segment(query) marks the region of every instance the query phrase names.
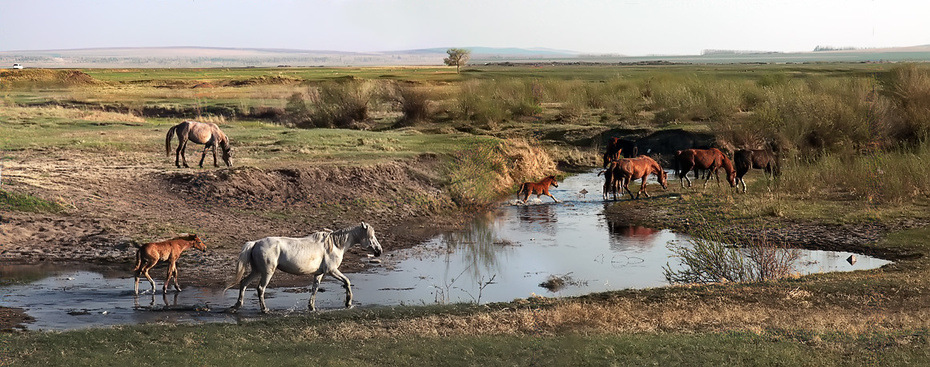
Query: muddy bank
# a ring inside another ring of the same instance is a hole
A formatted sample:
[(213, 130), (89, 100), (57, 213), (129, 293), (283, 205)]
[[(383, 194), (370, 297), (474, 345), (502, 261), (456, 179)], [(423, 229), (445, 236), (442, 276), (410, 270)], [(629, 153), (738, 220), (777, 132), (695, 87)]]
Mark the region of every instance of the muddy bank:
[[(843, 225), (822, 223), (814, 221), (807, 222), (793, 221), (775, 217), (754, 218), (751, 226), (741, 223), (735, 223), (716, 228), (717, 231), (755, 240), (762, 240), (785, 245), (812, 250), (840, 251), (857, 253), (893, 261), (918, 258), (923, 255), (907, 249), (873, 246), (891, 232), (914, 228), (926, 227), (928, 223), (911, 220), (904, 220), (895, 224), (861, 223)], [(652, 200), (634, 200), (622, 201), (609, 207), (604, 213), (613, 221), (646, 226), (653, 228), (665, 228), (694, 235), (705, 229), (703, 224), (690, 214), (692, 208), (683, 202), (679, 194), (666, 194), (658, 196)], [(658, 205), (654, 200), (668, 200), (669, 196), (678, 199)]]

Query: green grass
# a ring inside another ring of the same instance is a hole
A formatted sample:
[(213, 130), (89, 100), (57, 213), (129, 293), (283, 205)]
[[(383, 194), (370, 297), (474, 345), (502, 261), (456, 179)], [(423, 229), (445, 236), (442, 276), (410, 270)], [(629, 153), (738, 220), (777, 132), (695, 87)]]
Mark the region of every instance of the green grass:
[(4, 210), (30, 212), (36, 212), (55, 213), (63, 211), (64, 207), (57, 203), (38, 198), (28, 194), (19, 193), (0, 189), (0, 209)]
[(929, 336), (927, 330), (902, 330), (891, 333), (869, 333), (858, 335), (774, 329), (758, 333), (736, 332), (691, 334), (687, 333), (636, 333), (632, 334), (578, 333), (507, 335), (408, 336), (397, 338), (346, 338), (337, 332), (339, 321), (316, 322), (313, 317), (300, 316), (238, 325), (219, 324), (191, 325), (155, 325), (62, 332), (0, 334), (0, 365), (20, 366), (65, 365), (123, 366), (128, 365), (226, 365), (231, 361), (244, 365), (258, 365), (272, 362), (278, 365), (357, 365), (361, 366), (416, 365), (470, 366), (479, 365), (782, 365), (811, 366), (927, 364), (930, 360)]

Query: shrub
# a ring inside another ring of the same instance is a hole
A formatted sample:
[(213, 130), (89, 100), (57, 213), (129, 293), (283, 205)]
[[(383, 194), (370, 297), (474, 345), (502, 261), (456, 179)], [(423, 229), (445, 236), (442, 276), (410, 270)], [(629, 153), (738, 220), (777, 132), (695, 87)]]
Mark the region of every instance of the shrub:
[(910, 144), (915, 144), (930, 137), (930, 68), (923, 66), (919, 67), (913, 64), (909, 64), (892, 69), (888, 80), (884, 85), (884, 93), (890, 100), (894, 107), (893, 114), (894, 122), (888, 126), (890, 137), (896, 141), (902, 140)]
[(431, 101), (433, 98), (433, 92), (429, 88), (410, 85), (405, 85), (395, 84), (392, 95), (395, 102), (399, 105), (403, 115), (403, 122), (408, 123), (412, 123), (429, 120), (432, 116)]
[(772, 280), (784, 277), (792, 273), (794, 264), (800, 256), (800, 252), (765, 237), (755, 239), (712, 230), (702, 233), (688, 241), (690, 246), (673, 242), (669, 243), (669, 248), (681, 262), (681, 269), (674, 269), (668, 264), (662, 269), (666, 280), (671, 283), (711, 283), (724, 281), (735, 282)]
[(374, 85), (368, 81), (349, 80), (338, 82), (326, 82), (314, 93), (309, 96), (312, 104), (311, 111), (311, 120), (313, 125), (317, 127), (354, 127), (360, 122), (368, 120), (369, 104), (374, 94)]

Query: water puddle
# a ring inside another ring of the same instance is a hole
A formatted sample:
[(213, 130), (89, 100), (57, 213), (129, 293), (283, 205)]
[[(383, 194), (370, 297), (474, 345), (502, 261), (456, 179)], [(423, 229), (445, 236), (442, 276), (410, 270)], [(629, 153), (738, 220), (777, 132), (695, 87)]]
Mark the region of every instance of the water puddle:
[[(347, 275), (353, 283), (356, 304), (361, 307), (380, 305), (413, 305), (462, 302), (499, 302), (534, 296), (573, 296), (595, 292), (667, 285), (661, 267), (674, 262), (667, 247), (668, 241), (688, 241), (688, 235), (612, 222), (603, 213), (607, 204), (600, 199), (602, 179), (595, 171), (568, 178), (550, 192), (562, 203), (554, 203), (545, 196), (539, 201), (531, 199), (529, 205), (504, 205), (474, 221), (463, 231), (440, 236), (419, 247), (386, 254), (375, 271)], [(181, 293), (132, 295), (132, 280), (125, 271), (111, 272), (82, 268), (44, 268), (32, 266), (0, 266), (0, 306), (24, 308), (37, 321), (26, 326), (31, 329), (70, 329), (110, 325), (162, 322), (174, 323), (235, 322), (242, 317), (257, 317), (258, 308), (254, 290), (250, 288), (244, 308), (236, 315), (221, 312), (235, 302), (237, 290), (204, 289), (187, 286)], [(857, 254), (854, 265), (845, 261), (852, 253), (825, 251), (804, 251), (795, 268), (801, 274), (872, 269), (890, 262)], [(309, 295), (304, 288), (271, 288), (266, 294), (268, 305), (277, 315), (305, 311)], [(317, 308), (324, 309), (341, 309), (343, 293), (339, 283), (327, 277), (317, 298)], [(162, 278), (156, 278), (160, 290)]]

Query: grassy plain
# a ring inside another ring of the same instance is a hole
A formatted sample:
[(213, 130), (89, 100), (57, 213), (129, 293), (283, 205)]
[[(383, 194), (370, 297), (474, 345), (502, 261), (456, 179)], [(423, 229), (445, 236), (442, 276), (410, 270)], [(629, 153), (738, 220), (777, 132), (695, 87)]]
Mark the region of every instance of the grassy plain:
[[(904, 105), (924, 106), (925, 86), (905, 84), (927, 72), (918, 67), (916, 77), (899, 66), (883, 64), (807, 64), (801, 65), (541, 66), (473, 66), (458, 74), (448, 68), (171, 69), (83, 70), (99, 83), (77, 86), (1, 85), (0, 148), (6, 156), (50, 150), (99, 153), (145, 151), (161, 154), (164, 129), (182, 118), (214, 119), (234, 138), (234, 160), (263, 169), (287, 166), (295, 162), (341, 166), (409, 159), (425, 153), (448, 157), (446, 168), (465, 162), (478, 174), (508, 165), (482, 148), (521, 137), (541, 142), (556, 161), (593, 165), (604, 133), (679, 129), (716, 132), (720, 144), (736, 148), (776, 141), (787, 152), (783, 178), (773, 182), (753, 177), (748, 195), (715, 188), (613, 205), (613, 212), (647, 212), (649, 224), (683, 229), (698, 221), (721, 227), (784, 227), (799, 223), (825, 226), (883, 227), (880, 239), (851, 249), (881, 254), (898, 261), (879, 270), (823, 274), (760, 283), (699, 285), (623, 291), (562, 300), (534, 299), (499, 305), (457, 305), (326, 312), (310, 316), (265, 319), (233, 325), (144, 325), (80, 331), (0, 334), (0, 365), (227, 364), (232, 358), (253, 365), (277, 358), (284, 364), (441, 365), (627, 365), (660, 364), (794, 365), (927, 364), (930, 360), (930, 240), (928, 207), (926, 122), (918, 111), (906, 111)], [(311, 94), (327, 83), (373, 83), (382, 89), (372, 99), (367, 130), (295, 129), (277, 121), (243, 116), (252, 108), (286, 108), (292, 94)], [(427, 89), (432, 102), (427, 121), (398, 125), (404, 116), (389, 92), (397, 84)], [(5, 193), (0, 208), (51, 210), (42, 203)], [(147, 108), (172, 104), (176, 117), (146, 117)], [(449, 185), (466, 179), (447, 177)], [(226, 115), (207, 111), (239, 111)]]

